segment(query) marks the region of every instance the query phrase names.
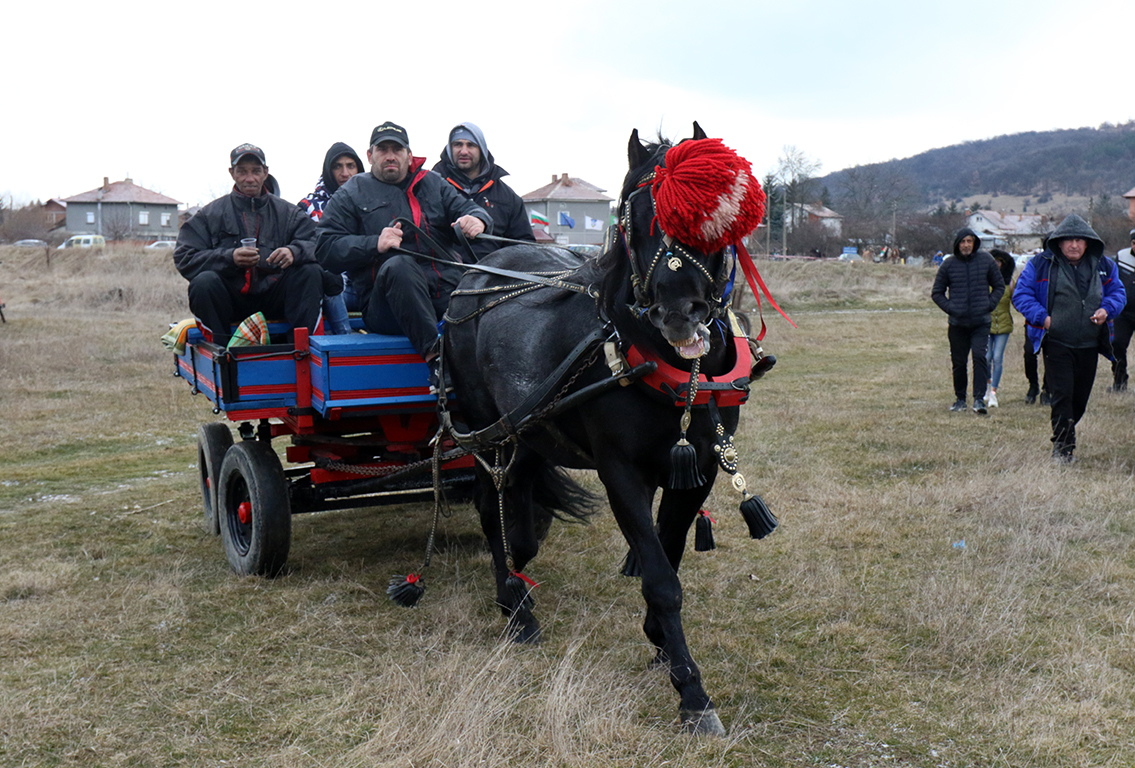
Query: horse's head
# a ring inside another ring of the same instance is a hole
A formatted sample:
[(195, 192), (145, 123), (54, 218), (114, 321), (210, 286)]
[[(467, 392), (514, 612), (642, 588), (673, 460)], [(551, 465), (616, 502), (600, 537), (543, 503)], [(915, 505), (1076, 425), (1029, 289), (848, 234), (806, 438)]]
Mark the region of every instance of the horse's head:
[(644, 145), (634, 130), (630, 137), (628, 157), (631, 170), (625, 180), (618, 205), (618, 233), (623, 247), (613, 249), (629, 261), (633, 297), (632, 312), (652, 325), (680, 357), (691, 359), (705, 355), (709, 348), (709, 322), (725, 313), (726, 290), (730, 286), (734, 263), (732, 245), (755, 227), (763, 213), (764, 194), (749, 171), (749, 165), (716, 139), (709, 139), (695, 122), (693, 139), (672, 146), (668, 141)]

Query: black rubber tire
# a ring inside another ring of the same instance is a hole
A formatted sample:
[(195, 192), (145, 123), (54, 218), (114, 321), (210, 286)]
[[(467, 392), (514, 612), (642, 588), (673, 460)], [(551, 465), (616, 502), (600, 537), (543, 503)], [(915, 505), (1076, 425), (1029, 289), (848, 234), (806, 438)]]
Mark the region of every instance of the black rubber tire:
[(233, 443), (232, 432), (225, 423), (207, 423), (200, 426), (198, 433), (198, 464), (206, 530), (213, 535), (218, 535), (220, 531), (217, 512), (216, 491), (219, 472), (226, 453)]
[[(234, 571), (241, 575), (277, 576), (285, 566), (290, 548), (291, 532), (291, 515), (288, 485), (279, 459), (268, 442), (246, 440), (233, 445), (227, 452), (221, 468), (217, 485), (218, 514), (226, 557)], [(245, 503), (249, 504), (245, 522), (240, 519), (240, 506)]]

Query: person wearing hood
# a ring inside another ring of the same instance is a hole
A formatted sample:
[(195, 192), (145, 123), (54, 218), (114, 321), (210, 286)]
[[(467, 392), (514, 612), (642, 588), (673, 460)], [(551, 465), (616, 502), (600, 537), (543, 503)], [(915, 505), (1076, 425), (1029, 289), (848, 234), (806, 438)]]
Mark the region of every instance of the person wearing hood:
[[(492, 216), (494, 223), (494, 235), (507, 238), (534, 242), (535, 238), (522, 198), (502, 180), (509, 173), (497, 164), (480, 128), (471, 122), (462, 122), (450, 131), (448, 141), (439, 161), (432, 170), (440, 175), (467, 199), (484, 209)], [(478, 260), (503, 245), (486, 241), (474, 241), (469, 244)]]
[[(467, 239), (492, 230), (493, 221), (490, 214), (466, 198), (435, 173), (424, 168), (425, 158), (412, 155), (405, 128), (388, 121), (373, 129), (367, 153), (372, 169), (351, 177), (329, 201), (317, 228), (316, 255), (325, 269), (347, 273), (362, 306), (364, 325), (372, 333), (407, 336), (414, 349), (431, 365), (431, 389), (443, 385), (438, 379), (438, 322), (446, 310), (450, 296), (463, 274), (460, 268), (448, 261), (461, 261), (452, 252), (433, 254), (431, 247), (412, 230), (403, 231), (403, 218), (451, 252), (457, 241), (452, 228), (457, 226)], [(434, 255), (435, 260), (419, 259), (415, 254)]]
[(997, 392), (1002, 378), (1004, 353), (1013, 327), (1013, 321), (1010, 309), (1011, 301), (1011, 286), (1015, 268), (1015, 263), (1011, 254), (1003, 250), (994, 249), (990, 252), (998, 265), (1007, 288), (992, 313), (988, 355), (988, 364), (990, 372), (990, 379), (988, 383), (986, 403), (988, 407), (999, 407)]
[[(343, 142), (337, 142), (330, 147), (325, 156), (321, 175), (313, 192), (299, 201), (298, 205), (316, 224), (322, 218), (324, 207), (338, 188), (363, 169), (362, 161), (350, 146)], [(351, 333), (348, 301), (353, 309), (358, 309), (357, 298), (348, 289), (348, 283), (345, 275), (338, 275), (344, 289), (333, 295), (329, 292), (325, 295), (323, 306), (327, 332), (334, 335), (342, 335)]]
[(949, 410), (957, 412), (966, 410), (967, 362), (972, 355), (973, 365), (973, 410), (979, 414), (987, 414), (985, 395), (989, 375), (987, 353), (993, 309), (997, 306), (1005, 290), (1005, 282), (998, 264), (988, 252), (980, 250), (981, 240), (973, 230), (963, 227), (956, 234), (953, 246), (953, 255), (946, 258), (938, 269), (932, 291), (932, 299), (948, 316), (948, 337), (950, 345), (954, 388), (956, 400)]
[(1103, 255), (1104, 243), (1087, 222), (1076, 214), (1066, 217), (1047, 238), (1045, 252), (1031, 260), (1022, 272), (1013, 294), (1013, 304), (1026, 319), (1028, 335), (1037, 351), (1043, 351), (1046, 383), (1050, 390), (1053, 459), (1060, 463), (1071, 463), (1076, 445), (1075, 427), (1085, 412), (1095, 378), (1098, 354), (1112, 359), (1109, 320), (1120, 314), (1126, 303), (1126, 293), (1114, 262)]
[[(1113, 382), (1111, 391), (1121, 392), (1127, 390), (1128, 380), (1127, 351), (1132, 335), (1135, 330), (1135, 302), (1128, 301), (1123, 311), (1114, 317), (1114, 329), (1113, 348), (1114, 360), (1112, 364)], [(1129, 234), (1131, 246), (1117, 252), (1116, 260), (1120, 280), (1129, 298), (1135, 290), (1135, 256), (1132, 251), (1135, 246), (1135, 228)]]
[(325, 205), (339, 188), (350, 178), (365, 169), (361, 159), (349, 145), (343, 142), (336, 142), (328, 149), (323, 163), (322, 172), (316, 184), (315, 190), (297, 204), (316, 224), (321, 219)]
[(260, 311), (271, 317), (282, 317), (294, 326), (305, 326), (314, 333), (321, 320), (320, 306), (326, 284), (315, 258), (315, 226), (299, 209), (272, 193), (273, 186), (263, 150), (251, 144), (243, 144), (231, 150), (229, 173), (235, 183), (231, 193), (204, 206), (180, 229), (173, 257), (177, 270), (189, 281), (188, 292), (190, 309), (205, 328), (210, 341), (225, 347), (231, 336), (231, 326)]

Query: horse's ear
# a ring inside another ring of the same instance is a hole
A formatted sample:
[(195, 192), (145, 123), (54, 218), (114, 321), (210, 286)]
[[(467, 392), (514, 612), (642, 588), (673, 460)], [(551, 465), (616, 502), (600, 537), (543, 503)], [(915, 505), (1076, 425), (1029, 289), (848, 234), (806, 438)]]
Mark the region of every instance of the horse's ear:
[(707, 135), (698, 123), (697, 121), (694, 121), (693, 126), (693, 134), (692, 138), (695, 140), (698, 140), (707, 138)]
[(630, 169), (636, 169), (642, 166), (648, 161), (650, 156), (639, 139), (637, 128), (633, 130), (628, 143), (628, 159)]

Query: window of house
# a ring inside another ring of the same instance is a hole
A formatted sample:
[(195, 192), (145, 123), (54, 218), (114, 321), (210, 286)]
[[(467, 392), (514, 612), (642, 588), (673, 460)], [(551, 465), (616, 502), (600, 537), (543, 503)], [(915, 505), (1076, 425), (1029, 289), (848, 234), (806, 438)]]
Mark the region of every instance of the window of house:
[(172, 214), (170, 213), (166, 212), (161, 214), (161, 227), (170, 227), (171, 223)]
[(86, 214), (86, 224), (95, 224), (95, 211), (87, 211)]
[(148, 226), (149, 222), (149, 211), (140, 211), (138, 217), (138, 222), (140, 226)]

